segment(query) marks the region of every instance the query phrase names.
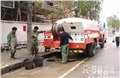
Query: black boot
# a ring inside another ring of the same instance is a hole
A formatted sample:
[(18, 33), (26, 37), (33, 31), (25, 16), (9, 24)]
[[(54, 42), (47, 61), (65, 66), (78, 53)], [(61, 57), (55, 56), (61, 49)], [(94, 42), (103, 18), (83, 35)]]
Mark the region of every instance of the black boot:
[(32, 46), (31, 50), (31, 54), (34, 55), (34, 48)]
[(35, 52), (35, 56), (38, 55), (38, 49), (36, 48)]
[(15, 53), (13, 53), (13, 59), (18, 59), (15, 57)]
[(9, 58), (13, 58), (13, 53), (11, 51), (11, 57)]

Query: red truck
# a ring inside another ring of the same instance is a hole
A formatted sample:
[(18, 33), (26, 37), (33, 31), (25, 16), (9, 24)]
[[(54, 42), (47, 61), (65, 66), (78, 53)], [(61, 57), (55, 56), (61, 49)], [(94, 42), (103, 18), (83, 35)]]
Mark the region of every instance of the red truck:
[(80, 53), (84, 53), (85, 56), (89, 56), (91, 57), (95, 55), (96, 51), (96, 47), (99, 46), (102, 48), (104, 48), (105, 39), (104, 37), (104, 33), (101, 32), (98, 25), (98, 22), (94, 21), (81, 18), (64, 18), (66, 19), (62, 19), (55, 22), (52, 26), (51, 30), (48, 31), (44, 33), (45, 38), (44, 39), (44, 43), (45, 51), (48, 52), (60, 52), (60, 42), (59, 33), (58, 35), (59, 30), (64, 29), (65, 31), (65, 32), (69, 33), (69, 35), (74, 39), (71, 41), (69, 41), (69, 51), (71, 52)]

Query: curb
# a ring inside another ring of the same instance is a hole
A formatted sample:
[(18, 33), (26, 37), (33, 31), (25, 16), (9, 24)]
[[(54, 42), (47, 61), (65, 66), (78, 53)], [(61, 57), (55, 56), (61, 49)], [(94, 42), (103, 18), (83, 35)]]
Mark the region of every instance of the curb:
[(23, 63), (24, 62), (18, 62), (18, 63), (7, 66), (2, 68), (1, 70), (1, 74), (4, 74), (15, 70), (20, 68), (24, 66)]

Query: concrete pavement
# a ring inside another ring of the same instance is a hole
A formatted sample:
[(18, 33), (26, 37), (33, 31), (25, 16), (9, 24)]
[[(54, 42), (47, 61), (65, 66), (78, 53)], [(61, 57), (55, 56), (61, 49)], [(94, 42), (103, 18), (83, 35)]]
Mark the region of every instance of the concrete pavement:
[[(16, 54), (15, 52), (15, 57), (18, 59), (14, 59), (14, 60), (10, 58), (11, 53), (10, 52), (10, 51), (3, 50), (5, 51), (1, 52), (1, 65), (0, 66), (2, 75), (3, 74), (13, 70), (14, 69), (15, 69), (19, 68), (23, 66), (23, 61), (27, 58), (32, 58), (33, 57), (30, 52), (27, 51), (27, 48), (20, 48), (22, 49), (17, 49)], [(41, 55), (45, 53), (44, 50), (44, 46), (40, 44), (39, 49), (39, 54), (41, 54)], [(16, 68), (16, 66), (17, 66), (17, 67)]]

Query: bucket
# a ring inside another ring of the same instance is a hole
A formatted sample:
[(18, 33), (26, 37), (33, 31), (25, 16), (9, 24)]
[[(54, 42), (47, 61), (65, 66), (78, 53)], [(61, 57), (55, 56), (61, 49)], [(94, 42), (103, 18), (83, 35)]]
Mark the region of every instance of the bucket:
[(44, 66), (43, 65), (43, 57), (37, 56), (36, 55), (34, 59), (33, 59), (36, 67)]
[(25, 59), (24, 62), (25, 69), (29, 70), (27, 69), (33, 69), (34, 67), (34, 63), (32, 59)]

